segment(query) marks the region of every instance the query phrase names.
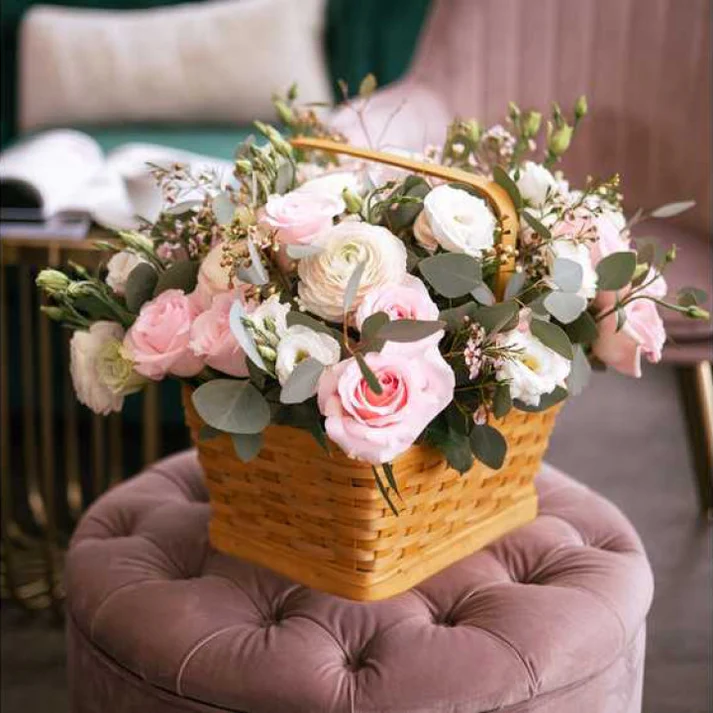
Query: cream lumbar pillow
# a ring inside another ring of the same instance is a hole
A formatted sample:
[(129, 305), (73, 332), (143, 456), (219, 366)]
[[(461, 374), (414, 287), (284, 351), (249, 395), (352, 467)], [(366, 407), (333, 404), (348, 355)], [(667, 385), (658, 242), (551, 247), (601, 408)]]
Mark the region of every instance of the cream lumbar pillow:
[(257, 118), (272, 119), (271, 93), (285, 91), (293, 81), (299, 84), (301, 100), (323, 102), (332, 99), (323, 48), (324, 0), (220, 0), (137, 11), (112, 11), (35, 5), (25, 16), (21, 30), (20, 63), (20, 122), (23, 130), (53, 125), (107, 123), (128, 121), (237, 122), (247, 123)]

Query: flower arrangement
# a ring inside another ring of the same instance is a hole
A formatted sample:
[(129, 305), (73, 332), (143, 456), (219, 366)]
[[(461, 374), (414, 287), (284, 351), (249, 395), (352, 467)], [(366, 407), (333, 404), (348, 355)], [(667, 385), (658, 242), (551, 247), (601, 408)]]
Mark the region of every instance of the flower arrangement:
[(390, 492), (396, 488), (389, 463), (419, 441), (439, 449), (453, 468), (466, 473), (477, 459), (495, 470), (501, 466), (508, 446), (496, 425), (510, 410), (541, 411), (584, 389), (591, 370), (609, 366), (638, 378), (642, 359), (658, 362), (666, 336), (658, 307), (705, 319), (702, 291), (689, 287), (669, 302), (664, 274), (676, 253), (630, 237), (633, 223), (675, 215), (692, 205), (684, 201), (624, 218), (618, 175), (573, 188), (556, 168), (588, 110), (582, 97), (569, 120), (556, 104), (543, 132), (541, 114), (510, 105), (506, 123), (484, 130), (475, 120), (452, 122), (443, 147), (427, 147), (418, 159), (428, 164), (450, 167), (493, 181), (508, 195), (519, 220), (518, 233), (502, 240), (513, 229), (473, 187), (293, 144), (286, 135), (344, 140), (321, 123), (312, 109), (298, 106), (294, 90), (275, 103), (286, 133), (256, 121), (263, 142), (247, 141), (238, 149), (233, 176), (191, 175), (180, 165), (154, 170), (165, 197), (165, 208), (155, 223), (97, 246), (112, 255), (96, 275), (73, 263), (68, 273), (44, 269), (36, 282), (49, 298), (45, 314), (75, 330), (71, 343), (71, 371), (78, 399), (99, 414), (120, 410), (125, 396), (154, 381), (174, 376), (190, 384), (194, 408), (205, 423), (201, 438), (230, 433), (237, 457), (246, 462), (260, 453), (263, 432), (272, 422), (308, 430), (326, 449), (331, 441), (351, 457), (372, 463), (379, 488), (391, 505)]

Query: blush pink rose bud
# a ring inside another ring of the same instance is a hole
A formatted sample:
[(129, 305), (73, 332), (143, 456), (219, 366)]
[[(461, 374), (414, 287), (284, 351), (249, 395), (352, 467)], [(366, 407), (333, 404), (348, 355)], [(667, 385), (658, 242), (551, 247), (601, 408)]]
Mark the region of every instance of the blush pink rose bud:
[(345, 211), (346, 207), (343, 198), (315, 191), (296, 190), (283, 195), (273, 195), (269, 197), (259, 221), (276, 232), (277, 240), (283, 244), (307, 244), (313, 236), (333, 226), (333, 219)]
[(203, 361), (193, 353), (189, 346), (191, 324), (196, 315), (195, 303), (181, 290), (171, 289), (163, 292), (153, 300), (143, 305), (137, 318), (124, 339), (124, 347), (128, 355), (134, 362), (135, 372), (154, 380), (161, 380), (169, 374), (181, 377), (188, 377), (197, 374), (203, 367)]
[(236, 299), (241, 299), (237, 291), (216, 295), (209, 309), (198, 315), (191, 324), (189, 346), (192, 352), (210, 367), (229, 375), (237, 377), (248, 377), (248, 372), (245, 353), (236, 340), (230, 328), (229, 320), (230, 310)]
[(380, 382), (383, 392), (377, 395), (368, 386), (355, 359), (348, 359), (326, 370), (321, 377), (318, 388), (318, 402), (321, 413), (326, 417), (325, 426), (327, 434), (350, 457), (377, 464), (391, 461), (410, 447), (432, 419), (452, 401), (455, 384), (454, 373), (434, 345), (425, 350), (421, 344), (417, 352), (403, 344), (388, 343), (380, 353), (366, 353), (365, 360)]

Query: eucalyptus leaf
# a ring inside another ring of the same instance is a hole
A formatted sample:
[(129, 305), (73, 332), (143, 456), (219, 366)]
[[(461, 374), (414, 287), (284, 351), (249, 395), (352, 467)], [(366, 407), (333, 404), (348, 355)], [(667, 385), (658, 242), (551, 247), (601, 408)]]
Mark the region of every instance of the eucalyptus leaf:
[(344, 292), (343, 301), (343, 310), (346, 315), (349, 312), (356, 296), (366, 265), (365, 260), (357, 264), (348, 281)]
[(517, 211), (521, 210), (523, 204), (522, 197), (515, 181), (508, 175), (506, 171), (499, 166), (496, 165), (493, 170), (493, 180), (504, 189), (508, 194), (513, 203)]
[(367, 317), (363, 323), (361, 329), (361, 337), (363, 341), (370, 341), (376, 337), (380, 329), (390, 321), (389, 315), (384, 312), (377, 312)]
[(478, 309), (473, 316), (473, 320), (482, 326), (488, 334), (492, 334), (513, 329), (517, 324), (519, 316), (519, 304), (512, 300), (507, 302), (497, 303), (488, 307), (482, 307)]
[(575, 293), (581, 289), (583, 277), (583, 269), (581, 265), (575, 261), (564, 258), (556, 258), (552, 266), (551, 277), (559, 289), (565, 292)]
[(486, 283), (482, 283), (470, 292), (471, 296), (479, 303), (485, 306), (490, 306), (495, 304), (496, 300), (495, 296)]
[(572, 343), (590, 344), (594, 342), (598, 335), (598, 330), (596, 322), (590, 313), (585, 311), (573, 322), (567, 325), (566, 332)]
[[(527, 279), (525, 272), (515, 272), (509, 279), (504, 294), (504, 299), (507, 300), (514, 298), (522, 291)], [(493, 304), (494, 300), (494, 295), (493, 300), (486, 304)]]
[(336, 330), (305, 313), (298, 310), (292, 310), (287, 313), (286, 319), (286, 323), (288, 327), (296, 325), (301, 325), (319, 333), (327, 334), (339, 340), (341, 339), (341, 334)]
[(236, 299), (231, 308), (229, 316), (229, 322), (231, 331), (236, 340), (243, 350), (248, 358), (261, 370), (270, 373), (257, 349), (254, 339), (242, 321), (249, 317), (240, 301)]
[(401, 496), (399, 491), (397, 482), (394, 474), (392, 465), (389, 463), (383, 463), (382, 467), (386, 476), (388, 484), (397, 495), (400, 499)]
[(482, 269), (480, 261), (468, 255), (451, 253), (442, 253), (422, 260), (419, 264), (419, 269), (424, 277), (438, 293), (450, 299), (457, 298), (467, 294), (482, 283)]
[(473, 456), (469, 439), (466, 435), (449, 427), (445, 419), (441, 416), (432, 422), (426, 430), (425, 439), (428, 444), (438, 449), (445, 457), (450, 467), (463, 474), (469, 471), (473, 465)]
[(610, 291), (615, 291), (623, 288), (628, 285), (636, 269), (637, 261), (636, 253), (631, 251), (613, 253), (605, 257), (597, 264), (596, 269), (598, 280), (597, 286), (599, 290)]
[(301, 403), (312, 397), (316, 393), (318, 381), (325, 367), (321, 362), (316, 359), (310, 357), (298, 363), (283, 386), (280, 395), (280, 401), (285, 404), (290, 404)]
[(221, 431), (210, 426), (204, 423), (199, 430), (198, 437), (198, 441), (204, 441), (213, 439), (221, 435)]
[(370, 389), (374, 394), (379, 395), (384, 391), (378, 378), (370, 368), (363, 357), (360, 353), (356, 353), (355, 357), (360, 370)]
[(315, 245), (290, 244), (286, 246), (286, 250), (288, 257), (294, 260), (298, 260), (319, 254), (325, 250), (322, 246)]
[(372, 469), (375, 479), (376, 484), (382, 496), (395, 516), (398, 517), (399, 513), (392, 501), (390, 497), (386, 488), (383, 483), (376, 467), (372, 465)]
[(514, 407), (518, 410), (531, 413), (538, 413), (546, 410), (566, 399), (569, 392), (564, 388), (558, 386), (551, 392), (547, 394), (543, 394), (540, 398), (539, 404), (535, 406), (524, 403), (518, 400), (514, 400)]
[(576, 396), (582, 392), (589, 382), (592, 370), (588, 359), (581, 345), (577, 344), (573, 348), (574, 354), (572, 361), (570, 373), (566, 380), (567, 389), (570, 394)]
[(538, 339), (546, 346), (570, 361), (573, 356), (572, 345), (566, 333), (559, 327), (553, 323), (537, 319), (532, 319), (530, 327), (533, 335)]
[(493, 400), (493, 415), (498, 419), (503, 418), (511, 409), (513, 404), (509, 386), (506, 384), (498, 384), (495, 389)]
[(138, 313), (142, 305), (152, 298), (158, 279), (158, 274), (154, 268), (147, 262), (139, 262), (131, 272), (126, 282), (124, 295), (127, 307), (131, 313)]
[(269, 276), (262, 261), (260, 253), (252, 239), (247, 240), (248, 249), (251, 265), (248, 267), (240, 267), (237, 271), (237, 276), (242, 282), (246, 282), (253, 285), (261, 286), (269, 283)]
[(263, 442), (263, 433), (257, 433), (255, 434), (232, 434), (231, 437), (235, 452), (238, 458), (243, 462), (248, 462), (254, 459), (259, 453), (262, 448)]
[(261, 432), (270, 422), (270, 409), (268, 403), (259, 391), (248, 380), (228, 379), (214, 379), (199, 386), (192, 394), (193, 405), (203, 421), (214, 428), (230, 433), (253, 434)]
[(472, 320), (480, 309), (476, 303), (468, 302), (460, 306), (443, 310), (439, 314), (439, 319), (446, 322), (448, 331), (456, 331), (464, 327), (466, 320)]
[(700, 305), (705, 303), (707, 299), (707, 294), (704, 290), (694, 287), (684, 287), (680, 289), (677, 295), (677, 304), (684, 307), (695, 306)]
[(236, 205), (232, 202), (229, 192), (223, 191), (212, 198), (211, 204), (212, 210), (218, 223), (223, 226), (232, 224), (236, 209)]
[(688, 201), (675, 202), (663, 205), (651, 212), (651, 217), (656, 218), (669, 218), (680, 214), (690, 209), (696, 205), (695, 201), (690, 200)]
[(502, 467), (507, 451), (507, 442), (501, 433), (495, 428), (489, 425), (475, 425), (471, 431), (469, 437), (472, 450), (476, 458), (490, 468), (496, 470)]
[(523, 211), (522, 216), (528, 224), (538, 235), (547, 240), (551, 240), (552, 236), (550, 230), (545, 226), (528, 211)]
[(560, 322), (564, 324), (568, 324), (574, 321), (586, 310), (587, 304), (587, 300), (583, 297), (574, 293), (562, 292), (553, 292), (544, 297), (544, 305), (548, 312)]
[(419, 341), (432, 335), (444, 329), (446, 323), (442, 321), (414, 320), (407, 319), (389, 321), (380, 328), (377, 334), (379, 338), (388, 341), (406, 343)]
[(154, 290), (154, 297), (169, 289), (177, 289), (181, 290), (186, 294), (192, 292), (196, 286), (199, 267), (199, 263), (194, 261), (185, 260), (173, 264), (159, 275)]

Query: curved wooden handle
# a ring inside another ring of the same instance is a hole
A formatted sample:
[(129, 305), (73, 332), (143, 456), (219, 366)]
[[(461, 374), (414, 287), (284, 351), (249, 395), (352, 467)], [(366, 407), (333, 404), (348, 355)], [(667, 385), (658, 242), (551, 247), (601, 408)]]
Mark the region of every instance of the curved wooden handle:
[(295, 149), (320, 150), (329, 153), (340, 154), (397, 167), (419, 174), (432, 176), (450, 182), (457, 182), (471, 186), (489, 202), (501, 224), (501, 232), (500, 245), (509, 249), (501, 254), (501, 260), (496, 282), (496, 297), (502, 299), (506, 286), (515, 268), (515, 251), (519, 224), (517, 211), (508, 194), (501, 186), (480, 176), (456, 168), (432, 164), (393, 154), (356, 147), (348, 144), (330, 140), (306, 137), (295, 137), (290, 142)]

